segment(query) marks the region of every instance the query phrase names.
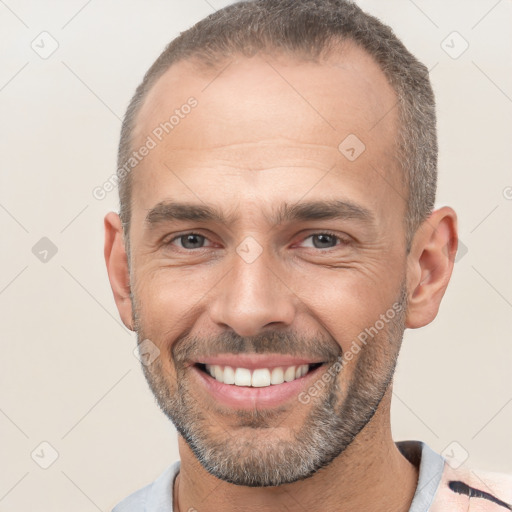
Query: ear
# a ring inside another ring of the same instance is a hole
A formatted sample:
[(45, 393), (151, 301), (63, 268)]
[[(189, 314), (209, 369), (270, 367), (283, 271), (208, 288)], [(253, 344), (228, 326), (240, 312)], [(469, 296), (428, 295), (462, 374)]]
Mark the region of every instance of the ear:
[(118, 310), (122, 321), (128, 329), (133, 330), (132, 306), (130, 296), (130, 281), (128, 261), (123, 239), (123, 231), (121, 221), (118, 214), (111, 212), (106, 215), (104, 220), (105, 232), (105, 237), (104, 254), (110, 283)]
[(457, 231), (457, 217), (455, 211), (447, 206), (433, 212), (418, 229), (414, 236), (407, 261), (408, 306), (406, 320), (406, 327), (411, 328), (423, 327), (433, 321), (437, 314), (441, 301), (449, 282), (452, 272), (458, 244)]

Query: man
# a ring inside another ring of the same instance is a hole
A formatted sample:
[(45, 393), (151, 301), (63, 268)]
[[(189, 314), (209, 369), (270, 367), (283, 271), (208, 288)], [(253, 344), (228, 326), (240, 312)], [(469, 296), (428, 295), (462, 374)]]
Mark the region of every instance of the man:
[(456, 213), (448, 206), (433, 211), (436, 183), (437, 148), (434, 99), (426, 68), (409, 53), (388, 27), (345, 0), (263, 0), (236, 3), (206, 18), (171, 42), (147, 73), (130, 104), (122, 128), (118, 169), (121, 210), (106, 216), (105, 258), (116, 303), (124, 324), (137, 333), (146, 378), (160, 406), (178, 429), (180, 458), (152, 484), (134, 493), (113, 510), (126, 511), (392, 511), (511, 510), (512, 480), (508, 475), (480, 480), (467, 470), (455, 470), (422, 442), (393, 442), (390, 426), (392, 379), (405, 327), (422, 328), (434, 319), (451, 275), (457, 244)]

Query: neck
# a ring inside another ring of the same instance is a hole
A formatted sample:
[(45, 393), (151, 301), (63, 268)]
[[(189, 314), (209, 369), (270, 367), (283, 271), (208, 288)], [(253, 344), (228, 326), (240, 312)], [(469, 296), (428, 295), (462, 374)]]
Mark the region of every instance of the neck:
[(391, 390), (391, 385), (372, 419), (344, 452), (325, 468), (304, 480), (276, 487), (247, 487), (234, 485), (218, 479), (207, 472), (199, 463), (183, 438), (179, 436), (179, 447), (181, 463), (180, 472), (176, 480), (174, 499), (174, 510), (178, 512), (207, 510), (229, 512), (242, 511), (274, 512), (291, 509), (317, 510), (320, 502), (323, 510), (372, 512), (377, 509), (382, 511), (405, 512), (409, 510), (418, 480), (418, 470), (400, 453), (391, 436), (389, 411)]

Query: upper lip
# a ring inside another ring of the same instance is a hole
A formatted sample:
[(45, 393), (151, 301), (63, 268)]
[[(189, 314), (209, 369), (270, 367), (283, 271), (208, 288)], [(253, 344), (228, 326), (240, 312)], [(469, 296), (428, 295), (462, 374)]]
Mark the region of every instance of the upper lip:
[(302, 357), (280, 354), (222, 354), (214, 356), (207, 356), (197, 359), (196, 364), (203, 364), (225, 366), (230, 366), (234, 368), (245, 368), (251, 370), (262, 368), (269, 368), (297, 366), (307, 364), (309, 365), (323, 363), (319, 361), (306, 357)]

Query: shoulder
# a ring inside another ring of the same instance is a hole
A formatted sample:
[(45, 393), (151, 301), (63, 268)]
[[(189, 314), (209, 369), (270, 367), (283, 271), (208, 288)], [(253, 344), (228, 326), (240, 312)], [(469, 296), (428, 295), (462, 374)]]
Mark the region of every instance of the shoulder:
[(435, 512), (471, 510), (477, 512), (504, 512), (512, 509), (512, 474), (484, 471), (478, 469), (460, 468), (453, 468), (446, 461), (441, 481), (431, 512)]
[(416, 491), (409, 512), (460, 512), (499, 512), (512, 511), (512, 474), (485, 471), (461, 466), (453, 455), (445, 457), (434, 451), (426, 444), (420, 441), (401, 441), (396, 444), (404, 456), (419, 469), (419, 476)]
[(170, 466), (153, 482), (138, 490), (131, 494), (114, 507), (113, 512), (172, 512), (172, 508), (173, 498), (172, 493), (174, 480), (179, 471), (180, 465), (180, 461), (176, 461)]

